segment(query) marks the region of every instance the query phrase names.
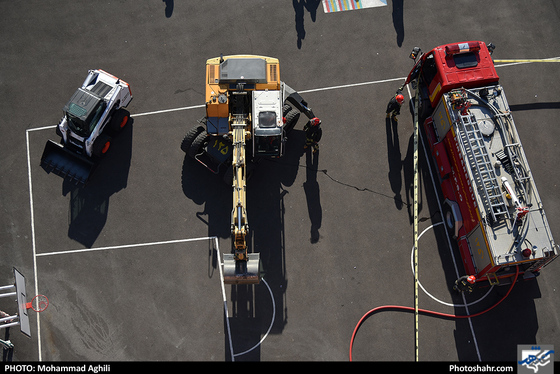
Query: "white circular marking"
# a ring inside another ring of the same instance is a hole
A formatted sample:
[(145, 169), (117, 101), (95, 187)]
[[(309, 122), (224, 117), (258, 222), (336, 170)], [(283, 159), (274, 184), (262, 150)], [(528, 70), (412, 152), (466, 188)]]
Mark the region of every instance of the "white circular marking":
[[(426, 290), (422, 285), (418, 278), (418, 284), (424, 292), (427, 295), (434, 300), (444, 305), (454, 307), (467, 307), (475, 304), (479, 302), (485, 298), (492, 290), (494, 286), (490, 287), (487, 293), (477, 300), (467, 304), (458, 304), (448, 303), (444, 301), (440, 300), (432, 295), (428, 292)], [(422, 235), (430, 229), (437, 225), (443, 224), (443, 222), (439, 222), (428, 227), (417, 237), (420, 239)], [(411, 255), (411, 265), (413, 276), (414, 274), (413, 257), (414, 249), (413, 245)]]
[(268, 284), (263, 277), (262, 281), (266, 286), (268, 289), (271, 296), (272, 306), (273, 313), (270, 325), (266, 333), (265, 334), (257, 344), (251, 348), (243, 352), (238, 353), (234, 353), (233, 356), (239, 356), (248, 353), (258, 347), (266, 338), (271, 330), (274, 323), (275, 317), (275, 305), (274, 296), (269, 285)]

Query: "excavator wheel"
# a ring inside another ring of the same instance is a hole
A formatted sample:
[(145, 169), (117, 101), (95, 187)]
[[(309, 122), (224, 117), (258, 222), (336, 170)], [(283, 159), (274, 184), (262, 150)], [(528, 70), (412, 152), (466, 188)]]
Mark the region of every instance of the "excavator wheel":
[(202, 152), (206, 142), (207, 142), (208, 136), (206, 130), (204, 130), (196, 136), (192, 142), (187, 152), (187, 153), (191, 158), (195, 158), (196, 155)]
[(292, 109), (292, 110), (288, 112), (285, 116), (286, 123), (285, 125), (286, 133), (289, 133), (295, 126), (296, 125), (301, 113), (296, 109)]
[(191, 145), (197, 136), (205, 130), (204, 126), (199, 125), (189, 130), (183, 139), (181, 145), (181, 150), (186, 153), (188, 153), (189, 149), (190, 149)]

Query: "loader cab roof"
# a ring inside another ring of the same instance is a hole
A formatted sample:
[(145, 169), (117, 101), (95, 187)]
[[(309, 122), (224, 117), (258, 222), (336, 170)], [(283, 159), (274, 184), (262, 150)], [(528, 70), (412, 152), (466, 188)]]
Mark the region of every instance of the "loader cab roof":
[(70, 128), (79, 135), (84, 137), (89, 136), (96, 126), (99, 119), (105, 110), (106, 104), (104, 100), (89, 91), (79, 88), (73, 95), (70, 100), (63, 109), (68, 121)]

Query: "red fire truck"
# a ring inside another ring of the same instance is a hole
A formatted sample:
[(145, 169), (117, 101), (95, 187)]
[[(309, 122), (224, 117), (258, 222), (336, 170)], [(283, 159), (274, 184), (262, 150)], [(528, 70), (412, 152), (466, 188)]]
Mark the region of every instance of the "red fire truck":
[(424, 54), (419, 48), (414, 48), (410, 57), (416, 61), (406, 81), (417, 91), (413, 101), (418, 111), (418, 121), (423, 141), (433, 158), (444, 201), (442, 205), (444, 223), (451, 236), (456, 239), (467, 275), (474, 275), (477, 283), (509, 284), (518, 269), (520, 279), (530, 279), (538, 275), (540, 270), (559, 255), (559, 246), (555, 243), (505, 95), (491, 57), (495, 46), (478, 41), (442, 45)]

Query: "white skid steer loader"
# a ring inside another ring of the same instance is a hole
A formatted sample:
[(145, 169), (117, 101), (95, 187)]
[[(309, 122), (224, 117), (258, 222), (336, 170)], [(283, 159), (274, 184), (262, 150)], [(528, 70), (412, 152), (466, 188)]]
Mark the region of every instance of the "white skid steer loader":
[(48, 139), (41, 160), (41, 165), (47, 173), (51, 172), (79, 185), (86, 185), (98, 162), (109, 150), (111, 143), (111, 136), (124, 128), (130, 120), (130, 113), (125, 109), (132, 99), (132, 95), (129, 84), (102, 70), (96, 69), (89, 72), (81, 87), (77, 89), (63, 109), (64, 115), (57, 126), (56, 131), (61, 138), (61, 144)]

